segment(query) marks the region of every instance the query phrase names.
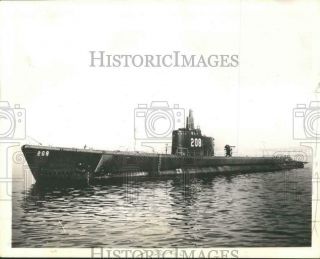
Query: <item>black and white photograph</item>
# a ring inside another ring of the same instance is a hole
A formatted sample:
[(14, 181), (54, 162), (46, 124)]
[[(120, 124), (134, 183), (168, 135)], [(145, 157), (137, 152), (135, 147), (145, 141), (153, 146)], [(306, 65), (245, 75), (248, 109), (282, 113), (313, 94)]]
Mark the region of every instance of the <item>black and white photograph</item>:
[(1, 164), (0, 189), (1, 224), (0, 257), (172, 258), (320, 258), (320, 230), (318, 204), (319, 199), (320, 73), (320, 1), (257, 1), (207, 1), (158, 1), (0, 1), (0, 132)]

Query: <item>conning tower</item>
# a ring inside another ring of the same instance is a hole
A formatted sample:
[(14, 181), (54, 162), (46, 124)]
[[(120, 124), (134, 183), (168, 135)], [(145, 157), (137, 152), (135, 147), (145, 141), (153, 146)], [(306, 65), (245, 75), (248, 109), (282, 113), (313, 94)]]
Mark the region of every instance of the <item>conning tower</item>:
[(186, 120), (186, 124), (185, 128), (180, 128), (172, 132), (172, 155), (191, 156), (214, 156), (214, 138), (202, 135), (200, 127), (196, 128), (194, 126), (193, 110), (189, 110), (189, 115)]

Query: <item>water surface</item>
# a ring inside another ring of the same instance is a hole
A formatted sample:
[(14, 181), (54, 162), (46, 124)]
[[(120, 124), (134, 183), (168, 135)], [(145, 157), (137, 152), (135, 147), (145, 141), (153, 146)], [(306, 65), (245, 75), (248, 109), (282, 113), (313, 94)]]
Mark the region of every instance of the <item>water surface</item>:
[(311, 170), (306, 168), (288, 171), (231, 175), (227, 176), (199, 177), (184, 175), (169, 179), (165, 179), (137, 181), (133, 179), (125, 179), (121, 182), (109, 183), (99, 183), (91, 185), (56, 187), (45, 187), (32, 183), (14, 183), (13, 192), (12, 247), (175, 247), (222, 247), (311, 246)]

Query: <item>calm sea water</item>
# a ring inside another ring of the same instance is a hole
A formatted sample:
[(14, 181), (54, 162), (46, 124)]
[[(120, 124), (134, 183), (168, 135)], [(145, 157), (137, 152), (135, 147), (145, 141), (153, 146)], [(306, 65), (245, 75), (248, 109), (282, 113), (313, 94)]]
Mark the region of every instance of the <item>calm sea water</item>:
[(14, 182), (13, 194), (12, 247), (19, 247), (211, 247), (218, 247), (305, 246), (311, 246), (311, 169), (300, 169), (296, 170), (261, 173), (241, 174), (225, 176), (198, 177), (183, 175), (172, 179), (138, 181), (131, 179), (125, 179), (121, 182), (113, 183), (98, 183), (93, 185), (66, 187), (43, 187), (33, 183)]

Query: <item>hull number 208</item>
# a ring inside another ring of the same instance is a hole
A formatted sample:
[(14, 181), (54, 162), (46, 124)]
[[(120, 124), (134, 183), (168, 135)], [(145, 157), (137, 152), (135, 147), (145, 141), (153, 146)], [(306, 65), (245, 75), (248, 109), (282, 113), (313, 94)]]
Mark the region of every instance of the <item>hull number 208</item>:
[(201, 147), (202, 145), (201, 138), (191, 138), (191, 147)]
[(43, 151), (45, 150), (41, 151), (40, 150), (37, 152), (37, 156), (49, 156), (49, 151)]

